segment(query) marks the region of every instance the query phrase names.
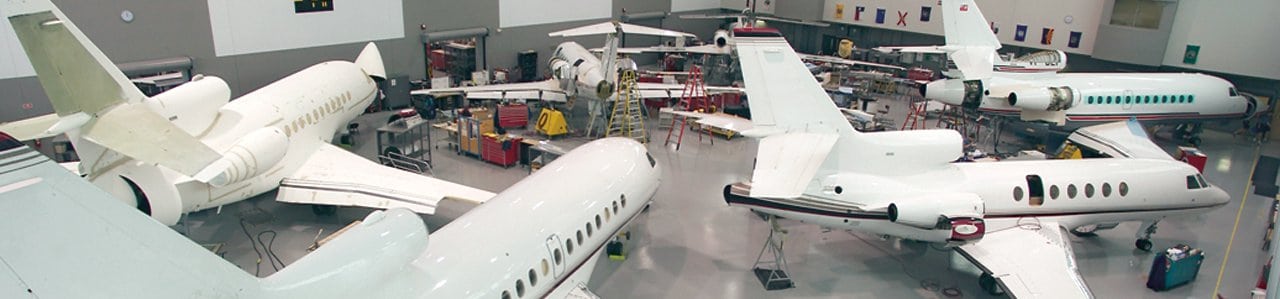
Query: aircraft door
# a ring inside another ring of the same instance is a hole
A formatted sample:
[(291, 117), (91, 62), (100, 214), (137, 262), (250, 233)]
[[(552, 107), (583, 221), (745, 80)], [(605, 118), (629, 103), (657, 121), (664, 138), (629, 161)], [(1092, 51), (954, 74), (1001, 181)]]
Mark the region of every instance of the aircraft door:
[(546, 242), (547, 250), (547, 259), (551, 262), (552, 274), (558, 281), (564, 274), (567, 262), (567, 253), (562, 249), (563, 244), (560, 237), (556, 233), (547, 238)]
[(1133, 107), (1134, 103), (1138, 101), (1136, 96), (1135, 96), (1133, 91), (1129, 90), (1125, 90), (1120, 100), (1122, 105), (1123, 110), (1129, 110)]

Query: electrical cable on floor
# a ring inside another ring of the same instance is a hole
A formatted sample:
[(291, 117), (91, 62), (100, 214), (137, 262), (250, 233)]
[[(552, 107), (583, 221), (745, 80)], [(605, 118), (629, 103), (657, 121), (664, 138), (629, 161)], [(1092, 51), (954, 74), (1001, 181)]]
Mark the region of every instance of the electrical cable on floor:
[(240, 221), (240, 225), (244, 234), (249, 241), (254, 250), (257, 257), (255, 264), (255, 276), (260, 278), (260, 265), (262, 261), (262, 254), (258, 248), (257, 244), (254, 240), (252, 235), (248, 232), (247, 220), (241, 217)]
[[(278, 234), (276, 231), (268, 229), (259, 233), (257, 240), (258, 244), (263, 248), (265, 248), (265, 254), (267, 257), (268, 261), (276, 272), (285, 267), (285, 263), (278, 256), (274, 251), (273, 248), (274, 241)], [(262, 237), (267, 234), (270, 234), (270, 238), (267, 242), (262, 241)]]
[(963, 297), (963, 293), (954, 285), (942, 289), (940, 283), (930, 279), (922, 279), (912, 274), (909, 270), (905, 261), (901, 258), (863, 238), (859, 235), (850, 231), (846, 230), (846, 233), (858, 239), (869, 246), (894, 259), (899, 265), (904, 274), (920, 283), (922, 289), (932, 292), (938, 292), (950, 298), (958, 298)]

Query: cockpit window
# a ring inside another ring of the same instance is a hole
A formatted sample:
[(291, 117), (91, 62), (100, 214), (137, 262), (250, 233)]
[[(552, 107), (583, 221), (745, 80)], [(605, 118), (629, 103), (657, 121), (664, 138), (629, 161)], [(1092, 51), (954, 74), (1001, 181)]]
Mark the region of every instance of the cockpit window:
[(1196, 189), (1200, 189), (1201, 187), (1200, 181), (1197, 179), (1196, 175), (1187, 175), (1186, 178), (1187, 189), (1191, 190)]
[(576, 67), (585, 62), (585, 60), (583, 59), (577, 59), (573, 64), (574, 67)]
[(1203, 177), (1202, 175), (1197, 174), (1196, 177), (1201, 187), (1202, 188), (1206, 188), (1210, 186), (1207, 182)]
[(1238, 96), (1238, 92), (1237, 91), (1234, 87), (1230, 87), (1229, 90), (1229, 96), (1233, 97)]
[(4, 133), (0, 133), (0, 150), (7, 150), (23, 146), (25, 145), (9, 135)]
[(656, 162), (654, 158), (647, 152), (646, 151), (646, 156), (651, 166), (652, 167), (656, 167)]

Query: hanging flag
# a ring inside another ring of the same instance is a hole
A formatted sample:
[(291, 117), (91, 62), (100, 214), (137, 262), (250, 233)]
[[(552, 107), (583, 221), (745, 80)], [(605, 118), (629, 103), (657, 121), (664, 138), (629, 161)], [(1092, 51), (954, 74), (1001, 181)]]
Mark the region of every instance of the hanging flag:
[(930, 20), (932, 7), (928, 6), (923, 6), (921, 7), (920, 20), (922, 22), (929, 22)]
[(854, 21), (860, 21), (860, 17), (861, 13), (865, 10), (865, 7), (861, 6), (856, 6), (855, 10)]
[(899, 18), (896, 24), (896, 25), (901, 26), (907, 26), (906, 19), (908, 12), (902, 11), (898, 11), (898, 18)]
[(1076, 31), (1072, 31), (1069, 38), (1068, 47), (1073, 48), (1078, 48), (1082, 38), (1082, 32)]
[(844, 4), (837, 3), (836, 5), (835, 3), (835, 19), (839, 19), (843, 18), (843, 16)]
[(879, 24), (883, 24), (885, 21), (886, 14), (886, 10), (883, 8), (877, 8), (875, 23)]
[(1014, 36), (1015, 41), (1024, 42), (1026, 38), (1027, 28), (1028, 30), (1027, 25), (1023, 24), (1018, 24), (1016, 27), (1015, 38)]
[(1188, 44), (1186, 47), (1183, 62), (1185, 64), (1196, 64), (1198, 57), (1198, 53), (1200, 50), (1200, 46), (1196, 45), (1192, 45)]
[(1048, 45), (1052, 44), (1054, 30), (1055, 29), (1046, 27), (1042, 29), (1042, 37), (1040, 43), (1043, 45)]
[(992, 21), (991, 23), (990, 21), (990, 27), (994, 35), (999, 33), (999, 26), (997, 22)]

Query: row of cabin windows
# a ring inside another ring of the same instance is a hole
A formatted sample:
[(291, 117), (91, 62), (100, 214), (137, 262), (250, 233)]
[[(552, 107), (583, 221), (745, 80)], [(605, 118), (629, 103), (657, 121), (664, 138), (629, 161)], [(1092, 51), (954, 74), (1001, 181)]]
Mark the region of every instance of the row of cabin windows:
[[(1028, 199), (1031, 206), (1039, 206), (1043, 204), (1045, 198), (1044, 193), (1043, 183), (1041, 179), (1038, 175), (1028, 175), (1026, 178), (1029, 188), (1025, 194), (1022, 186), (1016, 186), (1013, 191), (1015, 201), (1021, 201), (1025, 195)], [(1066, 198), (1074, 199), (1080, 194), (1076, 184), (1068, 184), (1065, 189)], [(1061, 196), (1062, 190), (1059, 185), (1051, 185), (1049, 189), (1049, 198), (1056, 200)], [(1091, 183), (1083, 184), (1084, 198), (1093, 198), (1095, 194), (1095, 186)], [(1101, 197), (1110, 197), (1113, 191), (1111, 183), (1103, 183), (1101, 186)], [(1117, 186), (1118, 195), (1122, 197), (1127, 195), (1130, 190), (1126, 182), (1121, 181)]]
[(1173, 103), (1177, 104), (1184, 103), (1194, 103), (1194, 95), (1127, 95), (1125, 96), (1087, 96), (1086, 101), (1087, 104), (1164, 104)]
[[(601, 229), (603, 223), (611, 220), (612, 216), (617, 214), (620, 207), (625, 209), (627, 202), (625, 195), (620, 195), (620, 199), (612, 202), (612, 207), (605, 207), (603, 211), (603, 222), (601, 215), (597, 214), (594, 219), (594, 227), (591, 222), (585, 224), (586, 239), (593, 236), (594, 231)], [(583, 230), (578, 230), (573, 239), (566, 240), (564, 249), (566, 254), (573, 254), (575, 245), (582, 246), (584, 239)], [(515, 298), (522, 298), (525, 294), (524, 279), (517, 279), (515, 286)], [(551, 262), (544, 258), (540, 264), (541, 276), (545, 277), (551, 275)], [(537, 286), (539, 276), (535, 269), (531, 268), (528, 272), (529, 287)], [(553, 263), (558, 266), (564, 263), (565, 256), (561, 253), (560, 249), (555, 249), (552, 256)], [(509, 299), (513, 298), (510, 291), (504, 290), (501, 295), (501, 299)]]

